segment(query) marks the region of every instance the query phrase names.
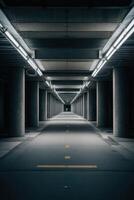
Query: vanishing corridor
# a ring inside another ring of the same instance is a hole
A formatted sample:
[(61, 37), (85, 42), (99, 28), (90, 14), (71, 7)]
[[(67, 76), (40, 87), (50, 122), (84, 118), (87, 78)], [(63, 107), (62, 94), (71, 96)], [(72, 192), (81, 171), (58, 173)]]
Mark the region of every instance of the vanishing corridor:
[(134, 200), (134, 0), (26, 0), (0, 0), (0, 200)]
[[(133, 189), (134, 171), (133, 172), (134, 157), (131, 152), (130, 152), (117, 142), (102, 132), (95, 128), (95, 126), (81, 117), (70, 112), (66, 112), (56, 116), (46, 122), (45, 126), (39, 134), (34, 133), (25, 139), (15, 138), (11, 139), (14, 141), (21, 141), (19, 145), (3, 157), (0, 159), (0, 192), (3, 199), (25, 200), (32, 199), (48, 200), (59, 199), (88, 199), (103, 200), (108, 198), (110, 200), (122, 199), (124, 200), (129, 199), (128, 195), (132, 193)], [(118, 191), (121, 186), (122, 191)], [(108, 197), (109, 192), (111, 195)]]

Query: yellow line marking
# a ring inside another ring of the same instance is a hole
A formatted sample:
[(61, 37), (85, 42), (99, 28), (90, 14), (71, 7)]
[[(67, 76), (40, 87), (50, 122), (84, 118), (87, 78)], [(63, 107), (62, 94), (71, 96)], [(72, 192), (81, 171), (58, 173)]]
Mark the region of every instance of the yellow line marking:
[(63, 146), (66, 148), (70, 148), (70, 145), (67, 144)]
[(94, 164), (89, 164), (91, 165), (37, 165), (37, 168), (43, 168), (58, 169), (97, 169), (98, 167), (98, 166)]
[(64, 157), (65, 160), (71, 159), (71, 156), (67, 156), (69, 155), (65, 156)]

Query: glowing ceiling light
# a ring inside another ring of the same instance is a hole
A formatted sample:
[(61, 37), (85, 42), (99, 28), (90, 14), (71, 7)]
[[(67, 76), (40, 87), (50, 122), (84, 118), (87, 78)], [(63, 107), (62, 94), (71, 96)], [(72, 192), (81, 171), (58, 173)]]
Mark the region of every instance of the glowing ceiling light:
[(44, 75), (43, 74), (39, 68), (38, 67), (37, 72), (39, 75), (40, 76)]
[(25, 60), (28, 60), (28, 57), (25, 56), (20, 50), (21, 49), (17, 49), (17, 50), (22, 56)]
[(107, 61), (103, 59), (102, 60), (101, 64), (98, 65), (92, 74), (92, 75), (94, 78), (105, 64)]
[(80, 89), (75, 96), (71, 102), (71, 104), (75, 101), (81, 92), (81, 89)]
[(86, 83), (86, 87), (88, 87), (91, 81), (89, 81)]
[(108, 61), (116, 51), (118, 49), (115, 48), (109, 55), (107, 58)]
[(117, 46), (116, 48), (119, 49), (122, 44), (134, 33), (134, 26), (123, 39)]
[(59, 99), (60, 99), (63, 104), (65, 104), (65, 103), (58, 93), (54, 87), (54, 91)]
[(118, 38), (113, 45), (115, 48), (118, 44), (130, 30), (134, 25), (134, 18), (130, 23), (124, 30)]
[(109, 52), (107, 52), (105, 57), (107, 58), (111, 53), (114, 49), (113, 45), (108, 51)]
[(11, 34), (7, 31), (5, 31), (5, 34), (10, 41), (18, 48), (19, 46), (19, 44)]
[(29, 58), (28, 62), (32, 68), (36, 71), (38, 69), (37, 66), (33, 60), (34, 59)]
[[(122, 45), (134, 32), (134, 18), (129, 24), (123, 31), (116, 40), (107, 52), (104, 58), (101, 59), (99, 63), (96, 67), (92, 74), (92, 75), (94, 78), (105, 64), (112, 56)], [(103, 60), (106, 59), (105, 61)]]
[(26, 51), (20, 46), (19, 45), (19, 49), (26, 58), (28, 55)]
[(0, 22), (0, 28), (3, 28), (3, 26)]
[(45, 81), (48, 86), (50, 87), (50, 85), (48, 81)]

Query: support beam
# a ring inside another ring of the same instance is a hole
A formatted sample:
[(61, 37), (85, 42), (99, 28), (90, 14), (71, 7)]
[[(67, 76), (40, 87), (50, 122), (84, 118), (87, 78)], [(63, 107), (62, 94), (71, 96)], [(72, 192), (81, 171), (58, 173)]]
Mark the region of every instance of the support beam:
[(37, 81), (28, 81), (27, 84), (27, 122), (29, 127), (38, 127), (39, 125), (39, 82)]
[(97, 84), (97, 126), (100, 127), (107, 127), (111, 126), (112, 122), (112, 85), (110, 81), (98, 81)]
[(89, 89), (88, 92), (88, 103), (87, 101), (88, 105), (88, 109), (87, 112), (88, 112), (88, 116), (87, 120), (92, 121), (96, 121), (96, 89)]
[(11, 69), (9, 75), (10, 76), (8, 86), (8, 91), (9, 97), (8, 95), (9, 100), (8, 104), (9, 108), (8, 118), (9, 128), (9, 136), (13, 137), (24, 136), (25, 132), (25, 72), (23, 68), (13, 68), (15, 69)]
[(87, 92), (85, 92), (84, 95), (84, 117), (86, 120), (87, 116)]
[(5, 82), (4, 81), (0, 81), (0, 132), (3, 132), (5, 127), (5, 114), (6, 116), (5, 111), (5, 90), (4, 92), (5, 88)]
[(129, 112), (128, 105), (129, 105), (128, 84), (129, 80), (128, 71), (126, 68), (114, 68), (113, 71), (113, 132), (115, 136), (122, 137), (128, 137), (129, 131)]
[(44, 121), (47, 120), (47, 111), (46, 107), (47, 101), (46, 102), (47, 91), (43, 89), (40, 89), (39, 92), (39, 119), (40, 121)]

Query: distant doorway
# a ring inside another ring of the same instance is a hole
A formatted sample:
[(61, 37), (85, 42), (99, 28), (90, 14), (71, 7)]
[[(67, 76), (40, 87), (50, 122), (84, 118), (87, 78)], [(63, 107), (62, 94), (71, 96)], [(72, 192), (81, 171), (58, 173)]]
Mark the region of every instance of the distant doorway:
[(70, 112), (71, 110), (71, 105), (69, 104), (65, 104), (64, 107), (64, 112)]

